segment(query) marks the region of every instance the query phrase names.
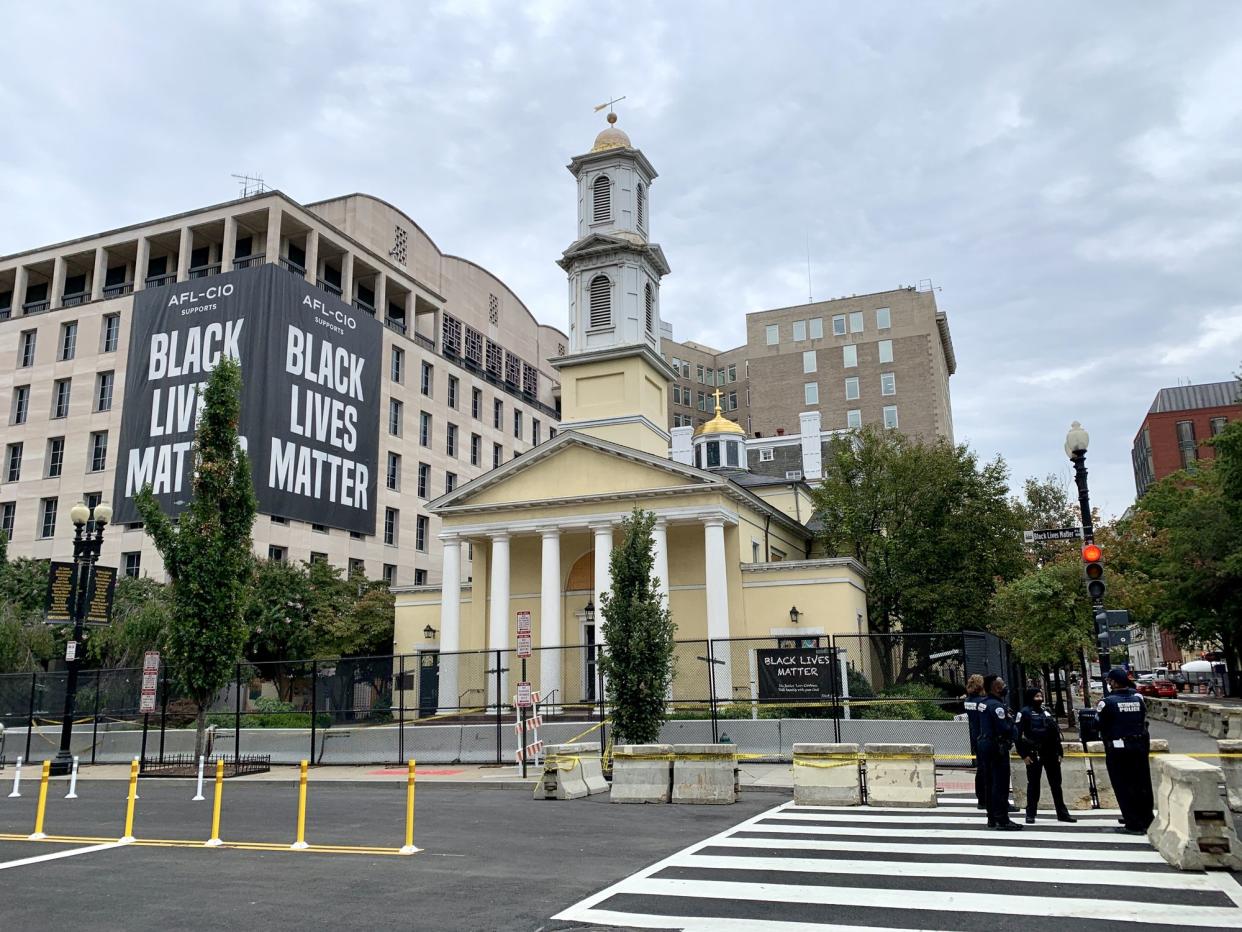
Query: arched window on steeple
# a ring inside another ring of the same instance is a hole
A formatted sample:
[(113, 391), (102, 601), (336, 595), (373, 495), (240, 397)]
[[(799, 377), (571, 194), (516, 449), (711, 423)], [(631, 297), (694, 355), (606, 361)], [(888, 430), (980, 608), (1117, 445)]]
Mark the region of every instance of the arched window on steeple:
[(646, 197), (645, 186), (639, 181), (636, 190), (637, 222), (639, 229), (645, 229), (646, 215)]
[(648, 282), (645, 287), (645, 321), (646, 331), (649, 335), (654, 333), (655, 311), (655, 296), (653, 286)]
[(607, 175), (601, 175), (593, 182), (593, 222), (607, 221), (611, 219), (611, 182)]
[(605, 328), (611, 326), (611, 282), (605, 275), (599, 275), (591, 280), (589, 288), (590, 296), (589, 329)]

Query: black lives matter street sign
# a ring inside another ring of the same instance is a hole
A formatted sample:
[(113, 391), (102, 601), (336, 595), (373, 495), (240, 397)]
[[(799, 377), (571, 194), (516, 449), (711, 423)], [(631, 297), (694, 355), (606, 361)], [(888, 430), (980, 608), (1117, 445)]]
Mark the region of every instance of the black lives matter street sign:
[(243, 384), (240, 436), (248, 453), (260, 512), (367, 534), (375, 532), (382, 324), (276, 265), (266, 265), (146, 290), (135, 294), (114, 498), (114, 524), (139, 521), (133, 498), (148, 483), (166, 514), (179, 514), (191, 496), (194, 433), (207, 381), (222, 355), (240, 360)]
[(756, 663), (758, 675), (758, 699), (819, 699), (833, 697), (836, 673), (833, 650), (829, 648), (807, 648), (803, 649), (756, 649)]
[(1024, 542), (1029, 544), (1033, 543), (1053, 541), (1075, 540), (1081, 538), (1082, 532), (1081, 527), (1026, 530), (1023, 532)]

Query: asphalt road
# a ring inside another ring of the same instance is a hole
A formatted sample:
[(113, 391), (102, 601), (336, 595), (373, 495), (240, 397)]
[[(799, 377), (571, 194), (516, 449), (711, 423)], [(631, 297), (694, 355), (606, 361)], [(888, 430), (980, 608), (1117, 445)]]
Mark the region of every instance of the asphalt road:
[[(183, 929), (367, 928), (459, 930), (528, 930), (576, 928), (548, 918), (575, 902), (672, 853), (780, 803), (786, 796), (751, 792), (734, 806), (624, 806), (610, 804), (605, 796), (565, 802), (532, 800), (525, 791), (425, 784), (418, 789), (415, 844), (426, 850), (409, 857), (301, 852), (126, 846), (5, 868), (7, 862), (88, 846), (0, 840), (0, 928), (7, 931), (86, 927), (95, 932)], [(322, 844), (400, 846), (404, 829), (404, 784), (398, 778), (391, 784), (311, 783), (306, 840)], [(293, 784), (228, 782), (225, 789), (221, 835), (226, 841), (293, 842), (297, 794)], [(207, 839), (212, 800), (191, 803), (192, 783), (151, 780), (142, 783), (134, 827), (136, 838)], [(82, 781), (78, 801), (64, 801), (64, 784), (52, 784), (45, 832), (116, 838), (123, 828), (125, 785), (110, 781)], [(0, 833), (29, 833), (33, 827), (37, 780), (16, 800), (0, 795)]]

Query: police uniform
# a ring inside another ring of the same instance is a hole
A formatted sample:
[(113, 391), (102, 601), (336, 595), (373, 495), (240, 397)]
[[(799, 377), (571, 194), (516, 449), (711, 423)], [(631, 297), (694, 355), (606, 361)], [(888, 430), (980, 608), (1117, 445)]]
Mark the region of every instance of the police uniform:
[(1149, 738), (1144, 697), (1127, 684), (1122, 686), (1116, 671), (1112, 671), (1108, 678), (1117, 686), (1097, 704), (1101, 736), (1105, 750), (1107, 771), (1114, 790), (1126, 830), (1145, 832), (1153, 820), (1153, 797), (1148, 758)]
[(970, 748), (976, 770), (975, 775), (975, 792), (978, 808), (982, 809), (986, 808), (986, 789), (988, 776), (984, 761), (979, 757), (978, 742), (980, 730), (980, 714), (985, 701), (982, 694), (968, 694), (963, 704), (969, 728)]
[(980, 715), (979, 752), (987, 770), (987, 806), (989, 826), (1000, 826), (1012, 824), (1009, 818), (1010, 751), (1014, 738), (1014, 725), (1007, 707), (997, 697), (989, 695), (982, 705)]
[(1036, 707), (1028, 692), (1028, 700), (1015, 719), (1015, 746), (1019, 755), (1030, 762), (1026, 765), (1027, 781), (1027, 799), (1026, 818), (1033, 822), (1037, 811), (1041, 790), (1041, 772), (1046, 774), (1058, 818), (1064, 820), (1070, 819), (1062, 791), (1061, 760), (1063, 752), (1058, 725), (1055, 718), (1042, 704)]

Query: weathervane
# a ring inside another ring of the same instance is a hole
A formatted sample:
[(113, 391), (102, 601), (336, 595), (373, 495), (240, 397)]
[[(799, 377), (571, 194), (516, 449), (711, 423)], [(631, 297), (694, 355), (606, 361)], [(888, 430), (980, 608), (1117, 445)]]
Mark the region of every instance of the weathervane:
[(594, 112), (598, 112), (607, 107), (609, 111), (607, 119), (610, 124), (616, 124), (617, 118), (613, 108), (616, 102), (626, 99), (625, 95), (613, 98), (606, 102), (599, 105), (594, 108)]

